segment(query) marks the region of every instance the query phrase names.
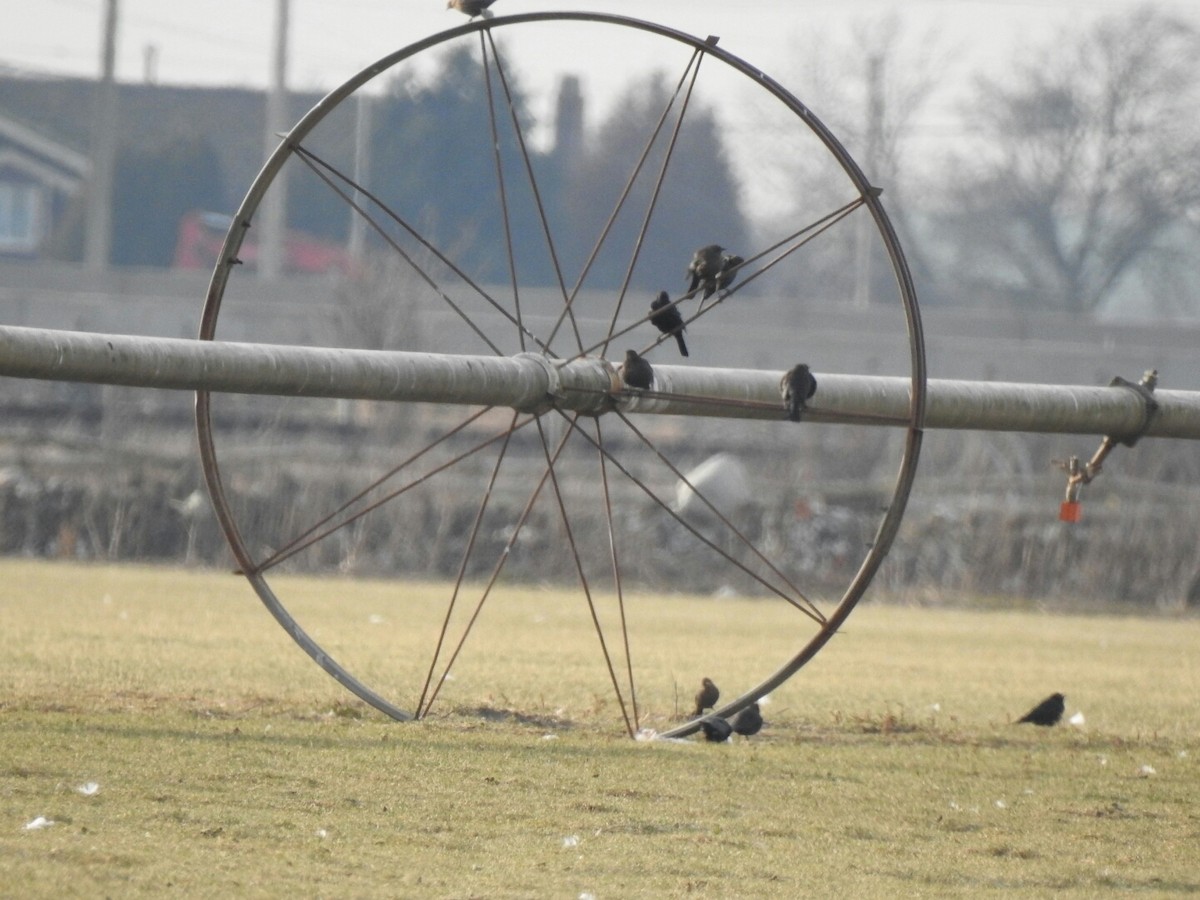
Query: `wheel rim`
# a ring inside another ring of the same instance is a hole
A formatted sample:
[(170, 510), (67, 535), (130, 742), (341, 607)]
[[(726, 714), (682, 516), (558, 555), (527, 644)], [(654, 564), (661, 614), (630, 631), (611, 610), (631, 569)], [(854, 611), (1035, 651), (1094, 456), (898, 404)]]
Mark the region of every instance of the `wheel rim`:
[[(903, 313), (907, 347), (907, 367), (912, 386), (909, 414), (903, 423), (894, 423), (905, 431), (891, 498), (875, 530), (873, 538), (839, 600), (822, 603), (813, 622), (814, 632), (803, 642), (798, 651), (770, 673), (715, 711), (718, 715), (730, 716), (784, 683), (819, 652), (864, 595), (898, 530), (915, 474), (920, 448), (925, 399), (925, 366), (923, 338), (915, 291), (898, 239), (876, 191), (840, 143), (806, 106), (763, 72), (719, 48), (712, 39), (703, 40), (660, 26), (624, 17), (582, 13), (540, 13), (481, 20), (427, 38), (386, 57), (365, 69), (325, 97), (286, 135), (248, 191), (229, 229), (211, 280), (201, 322), (200, 339), (217, 340), (218, 319), (249, 228), (265, 197), (286, 166), (300, 163), (323, 179), (332, 192), (377, 220), (387, 219), (385, 202), (370, 207), (375, 200), (367, 186), (350, 178), (305, 145), (329, 117), (357, 92), (374, 80), (422, 54), (459, 41), (477, 41), (489, 98), (489, 109), (504, 111), (503, 97), (507, 90), (507, 60), (493, 39), (493, 33), (504, 34), (519, 27), (625, 29), (657, 41), (666, 41), (691, 54), (676, 88), (676, 98), (685, 89), (689, 97), (703, 63), (719, 64), (734, 77), (746, 79), (795, 119), (796, 126), (817, 141), (846, 180), (848, 202), (806, 220), (796, 220), (798, 228), (775, 246), (755, 253), (740, 283), (736, 283), (731, 294), (762, 276), (765, 282), (770, 277), (776, 262), (808, 244), (810, 233), (823, 234), (826, 220), (840, 221), (851, 212), (869, 216), (892, 271), (898, 305)], [(512, 414), (509, 425), (496, 431), (486, 445), (500, 448), (472, 528), (468, 532), (442, 630), (437, 637), (432, 662), (416, 703), (408, 710), (350, 673), (349, 668), (336, 660), (301, 625), (281, 599), (268, 578), (280, 561), (278, 546), (267, 552), (253, 550), (244, 533), (246, 526), (253, 527), (227, 489), (224, 467), (219, 457), (212, 396), (206, 392), (197, 393), (197, 426), (202, 467), (217, 516), (239, 567), (265, 606), (289, 635), (319, 666), (355, 695), (386, 715), (401, 720), (428, 712), (470, 631), (469, 623), (456, 647), (447, 628), (461, 595), (466, 592), (466, 569), (478, 565), (476, 545), (494, 486), (513, 434), (535, 433), (545, 463), (540, 479), (527, 500), (530, 509), (548, 495), (559, 509), (559, 525), (574, 563), (600, 642), (611, 685), (620, 703), (626, 728), (633, 734), (640, 724), (634, 681), (633, 651), (630, 646), (624, 606), (619, 541), (614, 539), (614, 505), (610, 496), (611, 478), (637, 478), (614, 448), (610, 433), (620, 427), (623, 441), (631, 438), (639, 453), (654, 458), (674, 476), (683, 476), (683, 470), (656, 446), (656, 439), (618, 409), (619, 425), (608, 426), (608, 417), (596, 417), (591, 423), (550, 408), (531, 416)], [(592, 261), (586, 261), (573, 290), (556, 258), (554, 264), (561, 290), (564, 310), (550, 322), (534, 325), (524, 318), (520, 306), (519, 264), (513, 260), (511, 236), (508, 242), (509, 267), (513, 274), (511, 303), (484, 305), (484, 315), (499, 319), (509, 331), (508, 342), (516, 341), (522, 349), (542, 353), (553, 363), (582, 355), (602, 354), (616, 338), (634, 334), (643, 341), (647, 328), (644, 315), (636, 314), (634, 325), (625, 324), (631, 315), (621, 313), (645, 234), (652, 228), (652, 203), (629, 261), (623, 283), (606, 326), (602, 326), (598, 336), (586, 337), (571, 308)], [(594, 588), (585, 574), (564, 489), (560, 482), (559, 455), (568, 444), (583, 447), (598, 455), (597, 485), (604, 514), (602, 526), (608, 533), (615, 592), (619, 601), (620, 634), (605, 636), (593, 598)], [(411, 229), (405, 240), (414, 239), (437, 257), (447, 277), (476, 288), (470, 276), (455, 263), (451, 254), (422, 242), (418, 229)], [(663, 115), (662, 132), (647, 136), (647, 153), (661, 139), (667, 146), (663, 171), (672, 160), (671, 127), (677, 132), (686, 119), (687, 100), (673, 124), (666, 110)], [(809, 600), (756, 545), (738, 552), (761, 558), (754, 566), (778, 574), (786, 586), (776, 592), (781, 596), (794, 592), (808, 604)], [(470, 340), (483, 340), (492, 352), (504, 352), (475, 321), (483, 318), (478, 314), (463, 314), (457, 307), (453, 313), (463, 320), (464, 333), (471, 332)], [(526, 176), (534, 194), (538, 195), (538, 179), (532, 168), (524, 135), (514, 116), (512, 128), (527, 167)], [(505, 233), (512, 227), (504, 196), (507, 188), (519, 175), (505, 173), (497, 162), (497, 189), (503, 209)], [(318, 511), (304, 526), (294, 530), (303, 545), (309, 531), (322, 536), (330, 519)], [(539, 198), (535, 202), (550, 253), (554, 257), (554, 235)], [(405, 256), (407, 247), (400, 245), (400, 238), (390, 241), (378, 221), (372, 225), (392, 251)], [(666, 735), (681, 736), (696, 730), (698, 723), (692, 720), (663, 730)], [(495, 144), (498, 130), (506, 127), (502, 115), (492, 115), (485, 132)], [(512, 541), (516, 541), (526, 525), (527, 508), (512, 522)], [(388, 490), (372, 484), (371, 489), (386, 496), (379, 504), (404, 502), (399, 493), (387, 499)], [(493, 582), (500, 575), (512, 544), (507, 546), (492, 573)], [(478, 413), (458, 418), (455, 428), (472, 427)], [(706, 321), (699, 311), (688, 321), (694, 332)], [(605, 245), (607, 231), (593, 245), (592, 256)], [(490, 582), (476, 608), (475, 616), (491, 592)], [(661, 189), (666, 175), (660, 174), (654, 182), (655, 190)], [(766, 587), (770, 591), (780, 584), (772, 574)], [(463, 464), (459, 459), (444, 470), (452, 473)], [(661, 501), (652, 490), (646, 492), (650, 500), (662, 506)], [(687, 532), (689, 525), (680, 518), (674, 526)], [(703, 490), (695, 492), (708, 507), (718, 507), (705, 499)], [(575, 342), (569, 351), (558, 350), (573, 337)], [(726, 554), (721, 565), (736, 565), (736, 561)], [(420, 270), (422, 263), (412, 262), (409, 250), (409, 261), (413, 268)], [(647, 350), (667, 339), (662, 335)], [(376, 500), (356, 498), (368, 505)], [(395, 221), (385, 223), (397, 232)], [(433, 449), (425, 445), (417, 455)], [(720, 547), (709, 550), (720, 556)], [(735, 534), (738, 529), (727, 522)]]

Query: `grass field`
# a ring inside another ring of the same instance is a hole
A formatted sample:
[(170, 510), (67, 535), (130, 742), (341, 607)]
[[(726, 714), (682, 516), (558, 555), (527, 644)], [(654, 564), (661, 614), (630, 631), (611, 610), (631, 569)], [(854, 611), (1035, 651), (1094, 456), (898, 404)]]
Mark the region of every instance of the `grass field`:
[[(809, 667), (769, 698), (761, 737), (725, 745), (631, 741), (625, 734), (595, 653), (595, 634), (557, 608), (551, 591), (509, 589), (490, 610), (485, 650), (463, 658), (445, 699), (422, 723), (393, 723), (358, 703), (301, 654), (239, 579), (224, 573), (0, 561), (0, 896), (282, 896), (414, 897), (847, 896), (858, 897), (1180, 895), (1200, 892), (1200, 621), (1016, 612), (965, 612), (867, 604)], [(644, 721), (655, 728), (674, 720), (677, 692), (688, 698), (702, 673), (723, 684), (746, 685), (795, 649), (772, 607), (751, 601), (639, 597), (641, 615), (657, 624), (647, 658)], [(397, 592), (422, 593), (421, 585), (312, 581), (288, 585), (314, 632), (344, 621), (376, 623)], [(359, 674), (408, 686), (413, 654), (430, 639), (417, 603), (404, 627), (337, 631)], [(1058, 689), (1085, 724), (1044, 729), (1010, 724), (1033, 703)], [(706, 644), (690, 671), (677, 670), (697, 638), (680, 621), (723, 638), (719, 655)], [(658, 651), (674, 670), (653, 676)]]

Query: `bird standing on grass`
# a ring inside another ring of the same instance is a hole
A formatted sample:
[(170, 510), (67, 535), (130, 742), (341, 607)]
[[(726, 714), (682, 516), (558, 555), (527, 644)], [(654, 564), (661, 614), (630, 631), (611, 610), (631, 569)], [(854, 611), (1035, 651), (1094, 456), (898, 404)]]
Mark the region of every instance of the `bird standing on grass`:
[(467, 15), (472, 19), (476, 17), (491, 18), (492, 14), (488, 9), (496, 0), (448, 0), (447, 5), (447, 9), (456, 9)]
[(1065, 710), (1065, 696), (1061, 693), (1054, 693), (1041, 702), (1021, 718), (1016, 723), (1030, 723), (1041, 726), (1053, 726), (1061, 720)]
[(817, 381), (806, 364), (798, 364), (787, 371), (781, 379), (780, 386), (781, 395), (790, 421), (799, 422), (806, 405), (807, 400), (814, 395), (817, 387)]
[(704, 299), (708, 299), (718, 288), (718, 281), (721, 275), (723, 260), (723, 252), (724, 248), (716, 244), (711, 244), (698, 249), (695, 253), (687, 269), (687, 275), (690, 279), (688, 293), (695, 293), (699, 287), (704, 286)]
[(719, 689), (710, 678), (706, 677), (702, 679), (701, 687), (695, 696), (695, 716), (701, 716), (704, 710), (715, 707), (720, 695)]
[(653, 382), (653, 369), (651, 364), (633, 350), (627, 350), (625, 360), (622, 369), (622, 379), (628, 387), (649, 390)]
[(685, 327), (683, 318), (677, 306), (671, 306), (669, 296), (666, 291), (662, 291), (651, 303), (652, 314), (648, 320), (662, 333), (673, 335), (676, 339), (681, 355), (685, 357), (689, 355), (684, 336)]
[(707, 716), (699, 722), (705, 735), (705, 739), (710, 742), (724, 742), (729, 738), (733, 731), (731, 725), (724, 719), (717, 716)]
[(763, 725), (759, 704), (755, 702), (740, 711), (733, 720), (732, 729), (735, 733), (748, 737), (759, 732)]

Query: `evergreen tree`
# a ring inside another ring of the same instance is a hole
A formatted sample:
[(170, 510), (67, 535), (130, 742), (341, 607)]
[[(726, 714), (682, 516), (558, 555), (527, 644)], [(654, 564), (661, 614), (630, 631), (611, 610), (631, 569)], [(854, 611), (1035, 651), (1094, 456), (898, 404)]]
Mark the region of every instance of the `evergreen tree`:
[[(396, 79), (375, 118), (372, 145), (372, 186), (391, 209), (478, 282), (507, 283), (509, 275), (503, 211), (488, 102), (489, 94), (483, 66), (473, 48), (463, 47), (446, 52), (432, 78), (418, 82), (411, 76)], [(554, 277), (527, 170), (532, 167), (540, 192), (549, 192), (540, 180), (548, 177), (544, 157), (527, 147), (530, 163), (527, 168), (501, 79), (492, 60), (491, 91), (515, 259), (520, 283), (552, 283)], [(516, 78), (506, 66), (505, 72), (522, 135), (527, 134), (530, 125)], [(401, 245), (419, 251), (401, 229), (389, 228)]]
[(209, 207), (213, 197), (220, 196), (223, 188), (218, 155), (208, 139), (198, 135), (186, 136), (178, 135), (161, 146), (144, 148), (140, 146), (127, 147), (119, 154), (115, 175), (112, 262), (117, 265), (170, 266), (173, 260), (180, 218), (192, 211)]
[[(696, 248), (713, 242), (742, 253), (748, 248), (748, 229), (739, 205), (738, 190), (713, 112), (693, 101), (688, 107), (656, 200), (653, 196), (681, 100), (677, 100), (590, 272), (588, 286), (618, 287), (623, 281), (648, 210), (654, 203), (649, 226), (640, 247), (631, 284), (644, 292), (666, 289), (673, 294), (683, 290), (685, 269)], [(563, 254), (576, 272), (592, 250), (669, 102), (672, 92), (662, 73), (657, 73), (629, 86), (605, 121), (592, 134), (576, 167), (568, 170), (561, 217), (571, 236)]]

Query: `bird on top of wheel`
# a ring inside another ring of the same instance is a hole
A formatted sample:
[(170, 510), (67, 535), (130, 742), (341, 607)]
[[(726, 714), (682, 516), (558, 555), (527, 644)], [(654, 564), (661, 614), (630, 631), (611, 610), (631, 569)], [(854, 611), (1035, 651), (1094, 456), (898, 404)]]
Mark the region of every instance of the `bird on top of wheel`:
[(456, 9), (465, 14), (472, 20), (476, 17), (491, 18), (493, 15), (489, 8), (496, 0), (447, 0), (447, 9)]

